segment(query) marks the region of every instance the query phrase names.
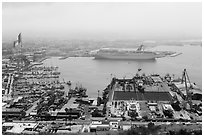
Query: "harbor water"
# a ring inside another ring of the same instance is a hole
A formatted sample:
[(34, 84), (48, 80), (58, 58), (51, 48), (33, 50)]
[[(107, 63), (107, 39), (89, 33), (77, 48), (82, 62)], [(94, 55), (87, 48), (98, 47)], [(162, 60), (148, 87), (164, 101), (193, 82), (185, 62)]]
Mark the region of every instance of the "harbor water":
[(60, 78), (61, 81), (72, 81), (72, 87), (75, 87), (77, 85), (81, 85), (87, 89), (87, 94), (91, 97), (97, 97), (98, 93), (97, 91), (100, 90), (102, 95), (102, 92), (110, 82), (112, 77), (123, 78), (132, 78), (137, 72), (139, 68), (143, 69), (138, 73), (153, 74), (159, 74), (163, 76), (168, 73), (172, 76), (174, 73), (174, 77), (177, 78), (182, 76), (183, 69), (186, 68), (191, 82), (195, 82), (202, 89), (202, 46), (192, 45), (194, 46), (188, 45), (183, 46), (158, 46), (151, 49), (157, 51), (172, 51), (181, 52), (182, 54), (178, 56), (174, 57), (169, 57), (159, 58), (155, 60), (144, 60), (138, 61), (134, 60), (128, 61), (130, 60), (96, 60), (92, 57), (70, 57), (61, 61), (58, 57), (54, 57), (44, 60), (43, 62), (45, 66), (58, 66), (61, 73)]

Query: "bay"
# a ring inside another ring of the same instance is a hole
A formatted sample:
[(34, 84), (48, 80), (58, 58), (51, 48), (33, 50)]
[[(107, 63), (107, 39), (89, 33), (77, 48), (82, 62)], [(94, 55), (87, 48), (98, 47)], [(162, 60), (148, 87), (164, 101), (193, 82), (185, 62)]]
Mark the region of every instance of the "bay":
[(167, 73), (171, 75), (174, 74), (176, 78), (182, 76), (183, 69), (186, 68), (191, 82), (195, 82), (202, 89), (202, 46), (193, 46), (189, 45), (179, 46), (169, 46), (161, 45), (163, 46), (158, 46), (148, 50), (163, 51), (172, 51), (181, 52), (182, 54), (178, 56), (174, 57), (169, 57), (159, 58), (155, 60), (144, 60), (140, 61), (134, 60), (129, 61), (127, 60), (95, 60), (94, 57), (70, 57), (63, 60), (59, 60), (59, 57), (53, 57), (48, 59), (43, 62), (45, 66), (58, 66), (61, 73), (60, 80), (71, 81), (72, 83), (72, 87), (75, 87), (77, 85), (81, 85), (87, 89), (87, 94), (91, 97), (97, 97), (98, 93), (97, 91), (100, 90), (102, 95), (102, 90), (106, 88), (106, 87), (110, 82), (112, 77), (123, 78), (132, 78), (136, 73), (139, 68), (143, 69), (138, 73), (153, 74), (159, 74), (163, 77)]

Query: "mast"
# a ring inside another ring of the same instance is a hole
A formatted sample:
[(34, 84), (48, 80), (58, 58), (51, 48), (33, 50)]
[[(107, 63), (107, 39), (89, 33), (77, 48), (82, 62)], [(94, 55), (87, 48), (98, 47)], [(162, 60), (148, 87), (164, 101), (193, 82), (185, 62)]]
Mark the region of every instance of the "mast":
[[(181, 83), (185, 82), (186, 96), (186, 101), (189, 103), (190, 107), (191, 108), (192, 108), (192, 104), (191, 93), (189, 91), (190, 88), (192, 88), (192, 86), (190, 82), (190, 80), (187, 73), (186, 69), (184, 69), (182, 77), (182, 79)], [(187, 79), (188, 79), (190, 86), (188, 89), (187, 85)]]

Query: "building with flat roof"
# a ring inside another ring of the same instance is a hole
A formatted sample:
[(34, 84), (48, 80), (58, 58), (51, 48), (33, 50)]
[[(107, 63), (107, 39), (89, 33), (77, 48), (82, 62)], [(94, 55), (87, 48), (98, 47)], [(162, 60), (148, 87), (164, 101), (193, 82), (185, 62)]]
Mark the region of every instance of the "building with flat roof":
[[(161, 111), (162, 107), (160, 107), (162, 102), (167, 104), (171, 102), (172, 101), (172, 97), (169, 91), (171, 91), (170, 90), (166, 84), (162, 80), (159, 75), (141, 76), (137, 75), (139, 76), (136, 76), (131, 79), (119, 79), (113, 78), (110, 86), (109, 93), (109, 97), (106, 108), (107, 108), (107, 113), (109, 117), (119, 117), (123, 116), (128, 118), (133, 117), (144, 117), (144, 113), (147, 117), (149, 112), (156, 110), (154, 111), (159, 115)], [(151, 104), (150, 106), (149, 104), (154, 102), (155, 106)]]
[(171, 101), (172, 97), (170, 93), (169, 94), (170, 89), (165, 84), (167, 83), (162, 82), (161, 78), (158, 76), (154, 76), (135, 77), (131, 79), (116, 79), (114, 78), (112, 82), (112, 87), (110, 92), (111, 96), (109, 96), (109, 101), (124, 100), (131, 100), (133, 99), (137, 101)]
[(19, 134), (26, 130), (30, 130), (31, 131), (35, 129), (37, 127), (38, 123), (33, 122), (19, 123), (7, 122), (9, 123), (3, 123), (3, 125), (1, 125), (5, 128), (9, 128), (4, 132), (9, 133)]
[(139, 101), (171, 101), (171, 94), (170, 96), (169, 92), (143, 92), (145, 93), (137, 92), (128, 92), (114, 91), (113, 99), (114, 101), (121, 100), (129, 100), (133, 99)]
[(24, 117), (26, 113), (25, 112), (22, 108), (2, 108), (2, 115), (3, 119), (5, 117), (19, 117), (17, 118), (21, 117)]

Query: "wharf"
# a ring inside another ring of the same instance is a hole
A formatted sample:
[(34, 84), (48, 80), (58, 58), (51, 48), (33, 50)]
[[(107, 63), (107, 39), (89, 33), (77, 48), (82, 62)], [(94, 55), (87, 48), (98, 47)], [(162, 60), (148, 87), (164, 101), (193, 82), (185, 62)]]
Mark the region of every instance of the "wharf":
[(37, 107), (37, 103), (40, 101), (38, 100), (34, 102), (32, 107), (26, 111), (26, 116), (29, 116), (32, 111)]
[(77, 98), (70, 98), (72, 99), (68, 100), (67, 104), (64, 105), (59, 112), (65, 112), (65, 109), (68, 108), (68, 109), (72, 107), (74, 103)]

